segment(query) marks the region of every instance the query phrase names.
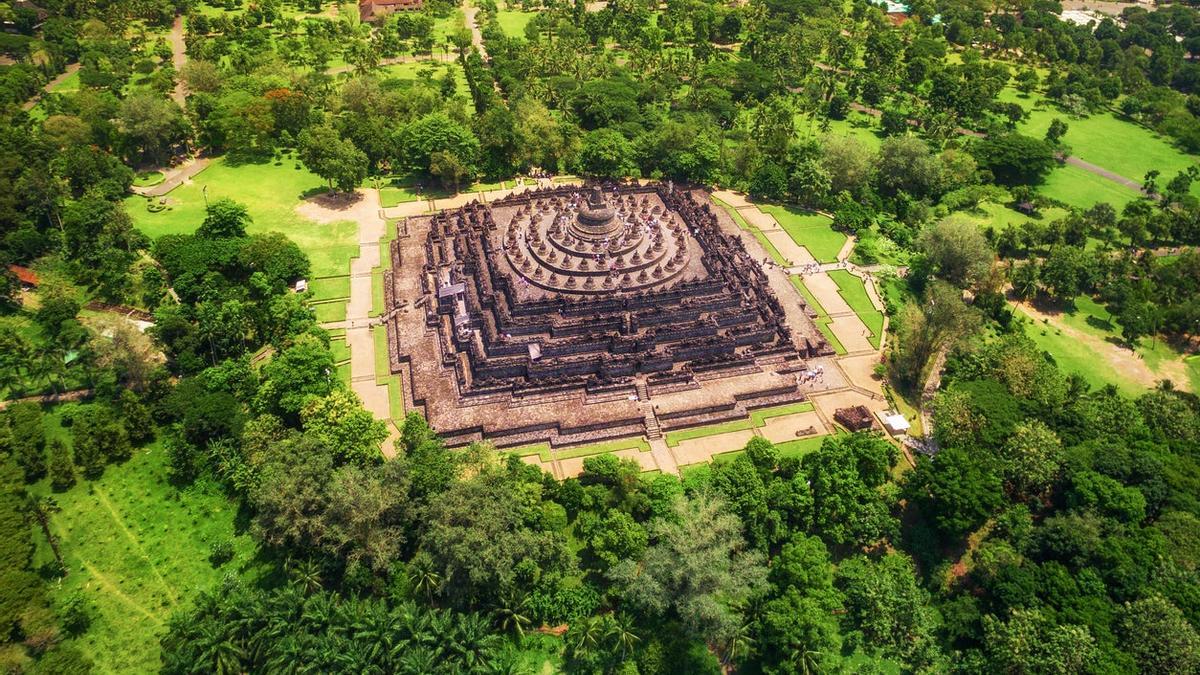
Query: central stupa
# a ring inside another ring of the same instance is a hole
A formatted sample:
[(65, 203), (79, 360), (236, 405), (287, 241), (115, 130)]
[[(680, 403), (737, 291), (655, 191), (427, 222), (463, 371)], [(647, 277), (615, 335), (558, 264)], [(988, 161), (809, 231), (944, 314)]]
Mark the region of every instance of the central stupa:
[(579, 210), (572, 228), (577, 236), (589, 240), (601, 240), (606, 239), (615, 234), (621, 228), (621, 222), (617, 219), (614, 209), (607, 204), (600, 187), (594, 187), (589, 193), (587, 201)]

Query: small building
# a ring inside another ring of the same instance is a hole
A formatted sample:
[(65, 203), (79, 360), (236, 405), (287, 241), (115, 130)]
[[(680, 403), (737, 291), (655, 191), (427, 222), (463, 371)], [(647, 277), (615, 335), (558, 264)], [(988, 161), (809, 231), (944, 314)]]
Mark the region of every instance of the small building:
[(424, 0), (359, 0), (360, 19), (365, 22), (380, 20), (393, 12), (402, 11), (416, 11), (423, 8)]
[(874, 420), (869, 410), (866, 406), (860, 405), (851, 407), (837, 409), (834, 413), (834, 420), (850, 431), (859, 431), (871, 429), (874, 425)]
[(39, 284), (39, 280), (37, 274), (32, 270), (26, 267), (13, 264), (8, 265), (9, 271), (16, 277), (22, 289), (27, 291), (35, 289)]
[(308, 285), (307, 280), (302, 278), (297, 280), (294, 285), (294, 289), (296, 293), (302, 293), (308, 291)]
[(904, 416), (894, 411), (879, 412), (879, 418), (885, 429), (891, 435), (898, 438), (906, 436), (911, 426)]

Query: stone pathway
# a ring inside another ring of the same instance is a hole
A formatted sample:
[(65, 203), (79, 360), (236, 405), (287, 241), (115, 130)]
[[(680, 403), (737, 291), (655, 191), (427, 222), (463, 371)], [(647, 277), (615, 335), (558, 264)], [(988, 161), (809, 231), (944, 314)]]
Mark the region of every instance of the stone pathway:
[(208, 157), (197, 157), (164, 171), (164, 180), (157, 185), (146, 187), (130, 186), (130, 192), (148, 197), (159, 197), (167, 194), (205, 169), (213, 161)]
[(359, 255), (350, 260), (350, 290), (345, 321), (322, 324), (325, 329), (344, 328), (346, 343), (350, 350), (350, 386), (377, 420), (390, 421), (391, 439), (383, 445), (384, 455), (394, 456), (393, 440), (397, 437), (396, 420), (391, 420), (389, 386), (376, 384), (374, 330), (386, 330), (378, 321), (369, 316), (372, 308), (372, 270), (380, 266), (381, 256), (380, 239), (385, 236), (387, 223), (379, 201), (378, 189), (358, 189), (358, 200), (340, 207), (334, 204), (325, 205), (316, 199), (311, 200), (297, 209), (306, 217), (318, 221), (352, 220), (358, 223)]

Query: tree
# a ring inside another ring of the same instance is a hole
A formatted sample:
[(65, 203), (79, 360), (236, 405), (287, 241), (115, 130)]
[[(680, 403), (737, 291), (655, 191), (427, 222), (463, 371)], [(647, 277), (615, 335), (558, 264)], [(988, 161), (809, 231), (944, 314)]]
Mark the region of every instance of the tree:
[(1154, 595), (1147, 598), (1125, 603), (1121, 611), (1118, 625), (1121, 648), (1133, 657), (1140, 671), (1148, 673), (1191, 673), (1200, 669), (1200, 636), (1178, 608), (1159, 595)]
[(189, 129), (180, 109), (175, 103), (151, 93), (138, 93), (134, 92), (121, 103), (118, 120), (119, 127), (124, 136), (126, 155), (134, 166), (141, 161), (148, 161), (160, 165), (165, 163), (171, 147), (186, 139)]
[(936, 659), (937, 648), (934, 638), (938, 618), (929, 605), (929, 594), (918, 585), (912, 560), (903, 553), (891, 552), (876, 560), (857, 555), (840, 563), (836, 572), (836, 585), (844, 592), (847, 617), (861, 632), (867, 644), (882, 650), (884, 654), (897, 657), (916, 670)]
[(876, 157), (867, 146), (853, 136), (839, 136), (829, 135), (822, 138), (822, 155), (821, 160), (830, 178), (830, 193), (836, 195), (844, 191), (853, 196), (861, 196), (868, 185)]
[(441, 152), (440, 162), (444, 170), (451, 162), (464, 173), (454, 178), (471, 178), (475, 175), (480, 149), (479, 141), (471, 130), (452, 120), (443, 113), (432, 113), (403, 126), (396, 135), (396, 146), (398, 150), (397, 167), (426, 174), (447, 177), (444, 173), (434, 174), (434, 155)]
[(968, 452), (954, 447), (941, 449), (933, 458), (920, 457), (915, 471), (910, 474), (906, 487), (911, 499), (920, 506), (923, 514), (931, 519), (940, 531), (948, 537), (957, 539), (972, 531), (992, 515), (1002, 502), (1003, 494), (999, 478)]
[(1096, 655), (1095, 639), (1084, 625), (1058, 624), (1042, 615), (1038, 610), (1012, 609), (1006, 621), (990, 615), (983, 618), (985, 652), (988, 658), (988, 671), (1000, 673), (1062, 673), (1085, 672), (1094, 662)]
[[(17, 463), (21, 467), (27, 482), (32, 482), (44, 476), (46, 472), (46, 440), (41, 409), (35, 402), (20, 402), (14, 404), (4, 411), (4, 419), (0, 419), (0, 424), (7, 424), (8, 444)], [(0, 450), (6, 449), (0, 443)]]
[(48, 466), (51, 487), (56, 492), (62, 492), (73, 486), (76, 482), (75, 469), (68, 447), (61, 439), (55, 438), (50, 441), (48, 451)]
[(794, 589), (788, 589), (781, 597), (771, 600), (764, 605), (758, 625), (758, 648), (764, 673), (813, 675), (819, 672), (836, 672), (841, 644), (841, 638), (836, 617), (816, 600), (804, 596)]
[(507, 595), (529, 588), (543, 578), (554, 579), (567, 565), (566, 541), (562, 533), (546, 530), (539, 526), (541, 484), (529, 482), (504, 470), (486, 469), (472, 478), (456, 482), (431, 501), (425, 519), (426, 529), (419, 547), (431, 557), (443, 581), (442, 590), (446, 597), (457, 606), (494, 604)]
[(1046, 132), (1045, 137), (1046, 142), (1054, 146), (1058, 146), (1068, 130), (1068, 125), (1058, 118), (1054, 118), (1051, 122)]
[(875, 175), (881, 192), (888, 196), (903, 192), (915, 198), (920, 199), (941, 193), (943, 181), (942, 168), (938, 158), (924, 141), (914, 136), (898, 136), (885, 139), (881, 147)]
[(813, 530), (833, 546), (867, 546), (895, 530), (896, 524), (878, 488), (886, 481), (895, 459), (895, 449), (881, 438), (868, 434), (851, 434), (842, 436), (827, 437), (817, 451), (804, 457), (802, 464), (813, 496)]
[(995, 257), (995, 253), (975, 223), (965, 217), (952, 215), (923, 230), (917, 239), (917, 249), (925, 253), (932, 269), (937, 276), (961, 288), (978, 286), (987, 276)]
[(650, 615), (677, 618), (692, 635), (711, 645), (725, 644), (739, 629), (743, 621), (737, 607), (765, 583), (766, 572), (760, 554), (746, 548), (738, 518), (724, 510), (724, 503), (719, 499), (701, 494), (690, 498), (681, 497), (676, 500), (671, 518), (657, 518), (648, 527), (652, 542), (638, 560), (621, 560), (608, 574), (627, 602)]
[(301, 132), (298, 139), (299, 156), (309, 170), (327, 180), (330, 186), (344, 192), (351, 192), (367, 177), (368, 157), (350, 141), (342, 138), (335, 129), (329, 126), (310, 126)]
[(609, 128), (602, 128), (590, 132), (584, 136), (580, 156), (580, 162), (583, 173), (588, 176), (602, 178), (620, 178), (638, 174), (632, 146), (620, 132)]
[(381, 462), (380, 446), (388, 436), (386, 425), (373, 417), (372, 413), (365, 409), (355, 393), (347, 389), (339, 388), (322, 397), (310, 397), (300, 409), (300, 419), (305, 432), (320, 440), (333, 454), (335, 462), (339, 464), (349, 463), (361, 466), (369, 466)]
[(339, 386), (335, 373), (336, 366), (326, 343), (315, 335), (305, 334), (297, 337), (291, 346), (276, 355), (262, 369), (264, 379), (256, 397), (256, 403), (260, 410), (275, 413), (286, 418), (295, 418), (309, 395), (324, 397)]
[(76, 458), (84, 476), (90, 479), (99, 478), (107, 462), (128, 460), (132, 453), (132, 448), (124, 426), (109, 407), (102, 404), (90, 404), (79, 408), (74, 417), (72, 428), (72, 443)]
[(1002, 473), (1010, 496), (1015, 499), (1035, 498), (1047, 489), (1056, 478), (1062, 462), (1062, 447), (1058, 437), (1046, 424), (1038, 420), (1030, 420), (1017, 425), (1012, 435), (1002, 447), (999, 454)]
[(1055, 165), (1055, 155), (1052, 145), (1045, 141), (1014, 133), (977, 140), (971, 149), (980, 167), (991, 171), (997, 183), (1008, 185), (1030, 184), (1035, 185), (1040, 183)]
[(213, 201), (206, 206), (206, 217), (196, 232), (197, 236), (209, 239), (217, 239), (238, 238), (246, 236), (246, 226), (252, 222), (246, 206), (227, 198), (221, 198)]

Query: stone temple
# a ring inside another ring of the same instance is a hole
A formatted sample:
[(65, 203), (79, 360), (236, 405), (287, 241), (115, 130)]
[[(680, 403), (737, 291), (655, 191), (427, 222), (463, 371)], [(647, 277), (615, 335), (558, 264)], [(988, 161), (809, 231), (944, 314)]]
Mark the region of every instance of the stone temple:
[(486, 439), (501, 447), (547, 441), (556, 446), (640, 435), (655, 439), (665, 430), (742, 418), (754, 409), (802, 400), (796, 377), (808, 358), (834, 353), (801, 307), (783, 307), (759, 262), (747, 252), (732, 221), (702, 190), (678, 189), (668, 184), (530, 189), (486, 204), (478, 202), (401, 222), (390, 248), (392, 268), (384, 277), (391, 370), (402, 375), (406, 407), (420, 410), (451, 446)]

